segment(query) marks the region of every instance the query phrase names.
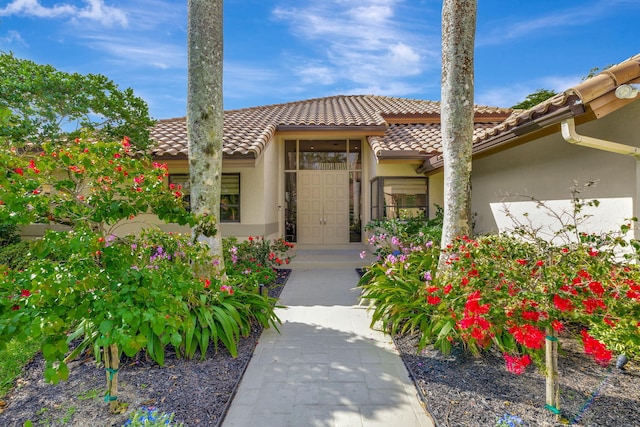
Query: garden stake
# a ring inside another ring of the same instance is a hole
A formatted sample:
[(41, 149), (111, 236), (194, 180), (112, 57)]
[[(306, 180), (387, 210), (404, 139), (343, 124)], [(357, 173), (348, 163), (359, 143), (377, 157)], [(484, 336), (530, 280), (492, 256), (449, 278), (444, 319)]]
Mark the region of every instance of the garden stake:
[(107, 382), (107, 390), (104, 401), (109, 403), (109, 409), (111, 413), (116, 413), (118, 406), (117, 398), (118, 390), (118, 382), (119, 356), (117, 344), (112, 344), (104, 348), (104, 355), (106, 372)]
[(558, 341), (556, 331), (549, 326), (546, 331), (546, 345), (545, 350), (546, 372), (546, 403), (545, 408), (556, 414), (558, 420), (560, 420), (559, 386), (558, 375)]

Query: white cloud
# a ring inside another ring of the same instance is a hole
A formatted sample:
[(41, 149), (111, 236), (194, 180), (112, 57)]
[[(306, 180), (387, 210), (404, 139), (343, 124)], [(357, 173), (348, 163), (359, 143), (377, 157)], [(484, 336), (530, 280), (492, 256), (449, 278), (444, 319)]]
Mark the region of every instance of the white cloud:
[(117, 8), (105, 5), (104, 0), (85, 0), (86, 6), (79, 8), (68, 4), (62, 3), (47, 7), (40, 4), (40, 0), (14, 0), (0, 10), (0, 16), (8, 16), (15, 15), (28, 16), (42, 18), (69, 18), (73, 20), (84, 20), (97, 21), (105, 26), (110, 27), (117, 24), (123, 27), (127, 26), (128, 22), (126, 14), (121, 10)]
[(83, 40), (89, 47), (114, 61), (124, 64), (131, 68), (136, 68), (140, 66), (150, 66), (157, 69), (180, 68), (186, 68), (187, 61), (186, 56), (186, 50), (184, 46), (170, 43), (163, 43), (159, 40), (136, 37), (132, 38), (131, 35), (120, 36), (108, 34), (95, 34), (97, 35), (86, 36)]
[(7, 44), (11, 44), (15, 43), (20, 44), (25, 46), (29, 46), (28, 45), (22, 37), (19, 32), (14, 30), (10, 30), (5, 37), (0, 37), (0, 41)]
[(601, 18), (615, 9), (614, 3), (625, 3), (625, 1), (606, 0), (593, 2), (589, 4), (581, 4), (577, 7), (561, 10), (556, 10), (523, 20), (522, 19), (513, 21), (511, 17), (505, 16), (501, 17), (502, 22), (493, 21), (488, 24), (492, 27), (488, 32), (479, 31), (476, 37), (476, 46), (485, 46), (499, 44), (515, 39), (524, 38), (530, 36), (537, 36), (542, 33), (557, 30), (569, 30), (573, 27), (582, 27)]
[(0, 16), (21, 15), (48, 18), (53, 18), (66, 15), (71, 15), (75, 12), (75, 8), (72, 5), (62, 4), (51, 7), (45, 7), (40, 4), (38, 0), (14, 0), (2, 9), (0, 9)]
[[(298, 41), (308, 45), (306, 58), (284, 58), (287, 63), (302, 64), (294, 68), (303, 85), (324, 85), (335, 84), (340, 86), (364, 88), (390, 94), (395, 90), (407, 91), (407, 86), (413, 87), (416, 94), (415, 85), (408, 85), (402, 82), (406, 77), (418, 75), (430, 69), (437, 69), (439, 62), (432, 59), (439, 58), (440, 44), (439, 36), (430, 43), (428, 37), (429, 28), (425, 28), (425, 21), (421, 21), (415, 28), (415, 17), (400, 9), (402, 1), (380, 0), (326, 0), (322, 2), (313, 1), (295, 2), (291, 7), (280, 6), (273, 10), (274, 18), (289, 25), (289, 31), (297, 37)], [(439, 21), (434, 21), (434, 28), (439, 28)]]

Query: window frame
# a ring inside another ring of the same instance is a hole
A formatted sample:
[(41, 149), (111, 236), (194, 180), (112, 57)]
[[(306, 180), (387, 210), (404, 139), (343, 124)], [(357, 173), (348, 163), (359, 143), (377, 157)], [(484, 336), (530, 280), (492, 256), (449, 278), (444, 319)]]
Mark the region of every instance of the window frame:
[[(222, 177), (236, 176), (238, 189), (237, 198), (237, 203), (231, 204), (227, 204), (228, 208), (236, 209), (234, 216), (237, 219), (222, 219), (222, 212), (218, 215), (221, 223), (241, 223), (241, 173), (223, 173)], [(168, 185), (174, 184), (178, 185), (182, 185), (186, 182), (189, 182), (189, 173), (170, 173), (168, 176)], [(190, 211), (191, 210), (190, 197), (190, 188), (185, 188), (183, 185), (183, 189), (184, 194), (183, 199), (185, 203), (185, 207)], [(226, 195), (222, 193), (222, 185), (221, 187), (221, 191), (220, 198), (221, 196), (220, 209), (222, 210), (222, 197)], [(173, 181), (178, 177), (182, 178), (177, 182)], [(225, 194), (229, 196), (233, 194)]]
[[(370, 214), (372, 220), (377, 220), (390, 219), (387, 215), (389, 207), (394, 207), (398, 213), (395, 218), (401, 218), (400, 209), (420, 209), (427, 219), (429, 216), (429, 181), (428, 177), (387, 176), (379, 176), (370, 179), (370, 193), (371, 199)], [(393, 205), (388, 205), (385, 199), (385, 194), (384, 190), (385, 184), (385, 180), (411, 180), (416, 181), (421, 179), (424, 183), (424, 187), (425, 205), (408, 206), (406, 205), (399, 206)]]

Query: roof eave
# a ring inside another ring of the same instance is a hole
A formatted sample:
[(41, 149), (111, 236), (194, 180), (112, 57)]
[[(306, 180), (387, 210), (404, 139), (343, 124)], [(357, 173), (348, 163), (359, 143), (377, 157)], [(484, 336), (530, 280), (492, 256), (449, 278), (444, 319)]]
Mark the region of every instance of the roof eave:
[[(534, 135), (554, 125), (558, 125), (563, 120), (576, 117), (585, 114), (586, 110), (584, 105), (580, 104), (572, 104), (559, 109), (551, 113), (526, 122), (474, 144), (472, 153), (473, 157), (482, 156), (497, 152), (518, 144), (519, 140), (525, 137), (532, 140)], [(443, 168), (443, 155), (439, 154), (426, 160), (421, 167), (415, 171), (420, 174), (432, 174), (437, 172)]]
[(368, 136), (380, 135), (383, 136), (388, 126), (384, 125), (321, 125), (277, 125), (276, 132), (280, 134), (292, 134), (310, 132), (336, 132), (355, 133)]

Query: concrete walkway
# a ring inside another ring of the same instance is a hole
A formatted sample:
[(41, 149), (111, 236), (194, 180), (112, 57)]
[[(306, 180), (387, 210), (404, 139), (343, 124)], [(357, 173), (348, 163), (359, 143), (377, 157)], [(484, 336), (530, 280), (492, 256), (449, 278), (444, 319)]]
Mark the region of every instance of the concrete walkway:
[(288, 308), (277, 310), (282, 323), (279, 334), (273, 329), (264, 330), (222, 426), (299, 427), (343, 427), (434, 426), (432, 420), (419, 403), (415, 388), (389, 336), (369, 328), (370, 317), (365, 307), (358, 305), (359, 292), (353, 289), (359, 280), (354, 268), (366, 264), (358, 255), (363, 248), (357, 245), (330, 249), (298, 248), (296, 257), (291, 265), (292, 272), (281, 296), (280, 303)]

